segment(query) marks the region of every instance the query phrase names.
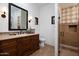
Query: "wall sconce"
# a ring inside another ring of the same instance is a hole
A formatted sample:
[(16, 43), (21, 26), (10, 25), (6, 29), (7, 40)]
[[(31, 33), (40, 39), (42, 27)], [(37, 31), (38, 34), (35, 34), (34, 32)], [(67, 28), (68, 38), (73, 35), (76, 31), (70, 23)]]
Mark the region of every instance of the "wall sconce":
[(28, 19), (29, 24), (30, 23), (32, 19), (32, 16), (29, 16)]
[(4, 11), (1, 15), (2, 18), (6, 18), (6, 12)]
[(6, 12), (6, 7), (3, 7), (1, 11), (1, 16), (2, 18), (6, 18), (6, 14), (5, 10)]

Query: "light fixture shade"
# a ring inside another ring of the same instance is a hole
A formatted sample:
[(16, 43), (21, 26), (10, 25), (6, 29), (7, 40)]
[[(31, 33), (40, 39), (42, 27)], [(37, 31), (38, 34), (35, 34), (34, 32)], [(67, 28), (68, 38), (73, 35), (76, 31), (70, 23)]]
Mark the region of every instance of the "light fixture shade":
[(6, 18), (6, 16), (5, 12), (2, 14), (1, 15), (2, 18)]
[(7, 8), (5, 7), (3, 7), (1, 11), (2, 12), (1, 16), (2, 18), (6, 18), (6, 14)]

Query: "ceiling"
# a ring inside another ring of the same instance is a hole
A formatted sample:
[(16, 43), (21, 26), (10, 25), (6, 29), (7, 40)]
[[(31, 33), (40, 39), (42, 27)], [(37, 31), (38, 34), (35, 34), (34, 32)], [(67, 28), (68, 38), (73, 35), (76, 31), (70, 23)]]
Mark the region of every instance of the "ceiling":
[(40, 7), (50, 4), (51, 3), (32, 3), (32, 4), (37, 6)]
[[(58, 6), (62, 8), (68, 7), (71, 6), (77, 5), (79, 3), (59, 3), (59, 5)], [(32, 3), (32, 4), (40, 7), (50, 4), (53, 4), (51, 3)]]

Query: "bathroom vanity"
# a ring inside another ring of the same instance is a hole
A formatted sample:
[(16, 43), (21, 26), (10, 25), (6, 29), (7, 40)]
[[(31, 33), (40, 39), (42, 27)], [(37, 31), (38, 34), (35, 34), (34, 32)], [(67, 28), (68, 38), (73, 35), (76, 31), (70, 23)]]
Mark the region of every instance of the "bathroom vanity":
[(9, 35), (0, 35), (0, 55), (5, 56), (3, 55), (12, 56), (26, 56), (31, 54), (37, 50), (39, 49), (39, 34), (34, 33), (32, 34), (23, 34), (11, 35), (7, 34)]

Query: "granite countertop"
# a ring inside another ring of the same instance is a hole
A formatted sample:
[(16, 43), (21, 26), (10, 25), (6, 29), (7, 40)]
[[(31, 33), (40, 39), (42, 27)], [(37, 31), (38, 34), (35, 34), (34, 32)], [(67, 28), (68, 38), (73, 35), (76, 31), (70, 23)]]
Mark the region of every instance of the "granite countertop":
[(24, 33), (26, 34), (18, 34), (14, 35), (6, 34), (0, 34), (0, 41), (3, 40), (11, 39), (16, 38), (18, 38), (26, 36), (37, 35), (39, 33), (32, 33), (28, 34)]

